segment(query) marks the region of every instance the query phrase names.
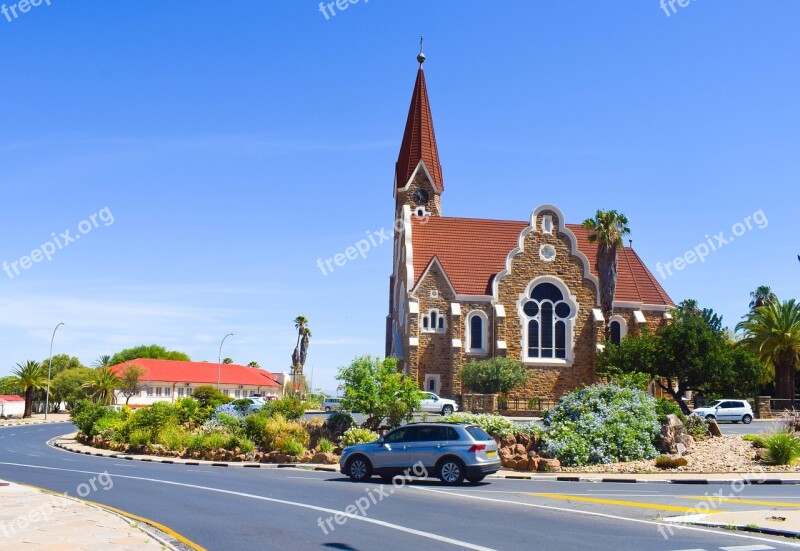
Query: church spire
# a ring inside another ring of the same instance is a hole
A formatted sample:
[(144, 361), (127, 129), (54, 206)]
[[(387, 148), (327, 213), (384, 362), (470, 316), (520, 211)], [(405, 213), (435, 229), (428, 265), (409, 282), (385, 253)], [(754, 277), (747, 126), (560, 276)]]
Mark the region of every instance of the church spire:
[(439, 158), (433, 123), (423, 67), (426, 57), (423, 50), (421, 41), (420, 53), (417, 58), (420, 64), (406, 124), (405, 131), (396, 167), (396, 184), (398, 188), (405, 188), (420, 162), (423, 161), (433, 181), (432, 183), (440, 193), (444, 188), (442, 170)]

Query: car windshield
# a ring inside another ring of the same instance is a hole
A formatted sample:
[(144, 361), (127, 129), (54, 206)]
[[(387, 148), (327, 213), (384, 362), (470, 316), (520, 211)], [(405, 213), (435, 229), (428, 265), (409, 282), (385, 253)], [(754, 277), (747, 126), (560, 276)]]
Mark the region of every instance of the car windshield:
[(714, 408), (715, 408), (721, 405), (723, 401), (722, 400), (718, 400), (708, 405), (707, 407)]
[(492, 440), (491, 436), (487, 433), (477, 426), (467, 426), (466, 431), (477, 441), (485, 441)]

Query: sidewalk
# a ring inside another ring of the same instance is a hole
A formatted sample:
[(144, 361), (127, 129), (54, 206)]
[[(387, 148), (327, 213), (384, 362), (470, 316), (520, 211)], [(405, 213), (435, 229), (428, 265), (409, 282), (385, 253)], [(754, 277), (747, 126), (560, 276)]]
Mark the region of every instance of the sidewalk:
[(29, 487), (0, 481), (0, 537), (0, 551), (46, 550), (61, 551), (92, 551), (100, 549), (112, 549), (124, 551), (171, 549), (175, 547), (138, 527), (139, 523), (135, 524), (119, 515), (81, 501), (49, 493)]
[(794, 510), (775, 509), (771, 510), (764, 510), (692, 515), (662, 519), (666, 522), (714, 527), (733, 528), (744, 531), (789, 537), (800, 537), (800, 511)]
[(66, 413), (48, 414), (46, 422), (43, 413), (36, 413), (30, 418), (20, 419), (16, 418), (6, 419), (0, 419), (0, 427), (7, 427), (31, 425), (50, 423), (70, 422), (70, 414)]

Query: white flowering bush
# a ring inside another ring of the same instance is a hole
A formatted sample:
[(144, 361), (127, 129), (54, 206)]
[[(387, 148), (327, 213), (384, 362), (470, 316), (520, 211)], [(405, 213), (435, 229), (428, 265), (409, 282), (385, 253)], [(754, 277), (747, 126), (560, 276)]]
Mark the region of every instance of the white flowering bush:
[(543, 452), (549, 456), (559, 459), (564, 466), (578, 466), (629, 461), (656, 458), (659, 454), (654, 444), (660, 429), (655, 400), (641, 390), (608, 384), (586, 387), (566, 395), (545, 419), (546, 430), (544, 436)]
[(495, 434), (501, 437), (518, 432), (519, 427), (507, 419), (499, 415), (489, 414), (454, 413), (441, 418), (442, 422), (457, 424), (464, 423), (476, 424), (487, 433), (491, 435)]

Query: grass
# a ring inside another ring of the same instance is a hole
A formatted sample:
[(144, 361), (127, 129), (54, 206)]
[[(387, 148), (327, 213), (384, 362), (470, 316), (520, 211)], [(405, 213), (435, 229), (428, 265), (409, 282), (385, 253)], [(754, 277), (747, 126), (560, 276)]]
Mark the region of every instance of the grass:
[(790, 465), (800, 457), (800, 440), (794, 435), (787, 432), (776, 432), (765, 437), (764, 441), (766, 449), (769, 451), (769, 457), (772, 462), (778, 465)]

